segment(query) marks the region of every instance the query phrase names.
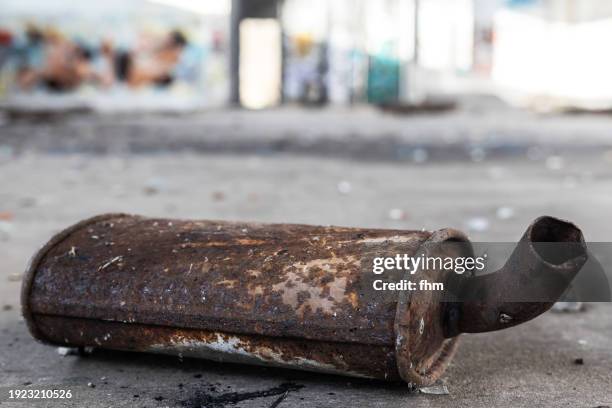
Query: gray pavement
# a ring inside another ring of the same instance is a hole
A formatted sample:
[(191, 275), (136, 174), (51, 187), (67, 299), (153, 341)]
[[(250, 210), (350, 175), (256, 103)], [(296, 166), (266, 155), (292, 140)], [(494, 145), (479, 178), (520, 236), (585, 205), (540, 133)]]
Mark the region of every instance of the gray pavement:
[[(519, 149), (500, 156), (475, 154), (444, 161), (418, 153), (407, 160), (365, 154), (367, 147), (343, 133), (349, 126), (359, 127), (359, 115), (352, 114), (335, 130), (322, 114), (326, 135), (341, 141), (333, 147), (352, 146), (357, 155), (334, 152), (317, 156), (299, 134), (316, 121), (314, 112), (295, 113), (285, 122), (275, 125), (272, 112), (262, 114), (213, 112), (200, 117), (96, 118), (5, 124), (0, 133), (0, 300), (0, 388), (53, 385), (74, 389), (76, 397), (71, 402), (43, 403), (39, 406), (148, 406), (196, 406), (203, 401), (218, 406), (271, 407), (279, 397), (275, 390), (286, 382), (296, 386), (278, 406), (315, 407), (350, 406), (360, 407), (529, 406), (593, 407), (612, 404), (612, 304), (591, 304), (585, 312), (573, 314), (548, 313), (524, 325), (497, 333), (463, 336), (458, 354), (444, 377), (450, 395), (410, 394), (404, 386), (331, 376), (141, 354), (99, 351), (88, 357), (60, 356), (55, 348), (38, 344), (30, 338), (19, 312), (20, 275), (33, 252), (55, 232), (84, 217), (112, 210), (167, 217), (284, 222), (412, 229), (454, 227), (467, 231), (473, 240), (516, 241), (530, 221), (543, 213), (570, 219), (582, 227), (589, 241), (607, 241), (612, 234), (609, 211), (612, 206), (612, 159), (603, 133), (609, 118), (561, 118), (539, 125), (541, 119), (515, 112), (514, 126), (500, 113), (498, 127), (490, 117), (488, 134), (505, 134), (496, 139), (500, 145), (534, 145), (524, 134), (523, 127), (541, 135), (538, 154)], [(398, 128), (381, 138), (400, 140), (412, 150), (423, 142), (397, 133), (402, 129), (412, 129), (429, 120), (430, 129), (465, 129), (470, 139), (469, 125), (445, 117), (389, 118), (367, 111), (380, 121), (380, 129)], [(257, 154), (221, 143), (224, 129), (234, 128), (236, 140), (251, 140), (240, 121), (247, 121), (254, 134), (276, 138), (295, 139), (291, 149), (256, 149)], [(586, 136), (581, 140), (559, 137), (569, 151), (552, 151), (549, 129), (571, 129)], [(150, 139), (153, 150), (134, 148)], [(0, 402), (4, 406), (28, 406), (32, 404)], [(175, 141), (190, 141), (180, 148), (172, 148)], [(211, 150), (211, 139), (224, 148)], [(217, 114), (218, 127), (208, 125)], [(431, 142), (442, 143), (445, 139), (432, 136)], [(513, 132), (494, 132), (510, 126)], [(570, 154), (578, 143), (580, 154)], [(375, 137), (376, 129), (362, 133)]]
[(537, 158), (552, 154), (591, 154), (595, 151), (612, 150), (612, 141), (609, 136), (612, 115), (581, 114), (567, 115), (554, 114), (540, 115), (506, 107), (496, 100), (489, 98), (469, 98), (458, 109), (442, 114), (405, 115), (384, 113), (372, 107), (358, 106), (354, 108), (302, 109), (290, 107), (260, 111), (230, 110), (212, 110), (204, 112), (155, 114), (121, 113), (102, 115), (77, 111), (70, 113), (42, 110), (7, 112), (0, 114), (2, 137), (2, 146), (13, 151), (35, 151), (59, 153), (139, 153), (184, 152), (270, 155), (280, 153), (324, 157), (410, 162), (429, 160), (454, 160), (509, 157), (519, 154)]

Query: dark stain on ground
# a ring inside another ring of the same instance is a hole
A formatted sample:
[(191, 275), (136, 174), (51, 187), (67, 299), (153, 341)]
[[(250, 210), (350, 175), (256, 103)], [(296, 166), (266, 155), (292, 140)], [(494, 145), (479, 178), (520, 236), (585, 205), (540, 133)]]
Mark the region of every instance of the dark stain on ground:
[(222, 408), (228, 405), (233, 405), (243, 401), (274, 396), (280, 396), (272, 403), (271, 408), (276, 408), (287, 396), (289, 392), (296, 391), (304, 387), (302, 385), (291, 383), (283, 383), (278, 386), (267, 389), (266, 390), (240, 393), (236, 392), (227, 393), (216, 395), (210, 395), (203, 391), (197, 391), (192, 397), (187, 400), (180, 401), (181, 406), (188, 408)]

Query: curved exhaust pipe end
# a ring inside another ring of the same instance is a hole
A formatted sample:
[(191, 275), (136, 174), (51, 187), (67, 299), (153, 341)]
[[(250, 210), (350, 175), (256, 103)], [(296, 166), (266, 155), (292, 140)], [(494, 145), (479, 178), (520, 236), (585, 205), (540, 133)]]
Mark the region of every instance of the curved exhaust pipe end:
[(459, 304), (458, 317), (456, 307), (449, 329), (447, 335), (452, 336), (462, 333), (474, 333), (494, 331), (514, 326), (535, 318), (549, 309), (563, 294), (586, 262), (588, 257), (586, 245), (581, 231), (572, 223), (552, 217), (545, 216), (537, 219), (529, 226), (505, 265), (494, 273), (467, 278), (463, 286), (462, 295), (463, 303)]

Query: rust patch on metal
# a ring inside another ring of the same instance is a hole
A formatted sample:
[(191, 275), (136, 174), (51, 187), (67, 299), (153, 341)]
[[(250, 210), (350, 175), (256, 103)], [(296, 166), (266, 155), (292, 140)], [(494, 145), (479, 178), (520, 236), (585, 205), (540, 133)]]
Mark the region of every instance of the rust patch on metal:
[(360, 344), (309, 341), (301, 339), (277, 338), (255, 335), (237, 335), (226, 333), (135, 324), (127, 325), (123, 323), (40, 315), (35, 317), (36, 324), (45, 332), (50, 342), (72, 347), (92, 346), (127, 351), (151, 352), (176, 355), (187, 357), (206, 358), (224, 362), (250, 363), (315, 371), (397, 381), (401, 380), (395, 362), (395, 353), (392, 346), (375, 348)]

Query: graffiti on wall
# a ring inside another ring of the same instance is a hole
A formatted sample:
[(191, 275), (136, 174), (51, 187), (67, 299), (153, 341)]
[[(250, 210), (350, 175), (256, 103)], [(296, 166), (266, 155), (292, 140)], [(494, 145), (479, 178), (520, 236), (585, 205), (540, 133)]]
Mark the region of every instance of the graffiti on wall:
[(0, 19), (0, 97), (34, 94), (56, 95), (61, 94), (93, 95), (110, 94), (118, 90), (124, 95), (137, 94), (146, 91), (165, 94), (197, 96), (201, 98), (214, 99), (219, 103), (225, 103), (227, 83), (228, 28), (226, 18), (209, 19), (198, 15), (174, 16), (170, 13), (134, 17), (113, 10), (113, 14), (107, 14), (95, 20), (67, 15), (59, 18), (39, 17)]

